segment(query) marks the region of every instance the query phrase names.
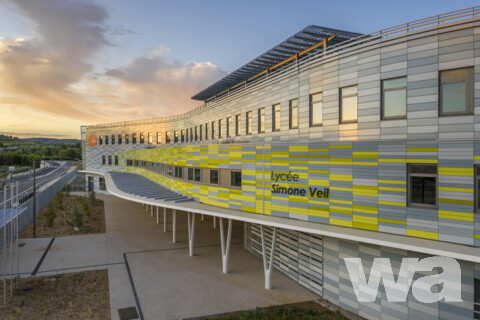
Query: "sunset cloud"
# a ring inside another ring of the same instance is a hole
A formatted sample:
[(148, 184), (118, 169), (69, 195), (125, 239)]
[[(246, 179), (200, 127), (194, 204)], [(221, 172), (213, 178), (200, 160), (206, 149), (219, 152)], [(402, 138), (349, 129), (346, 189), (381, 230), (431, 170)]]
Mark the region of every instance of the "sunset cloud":
[[(128, 34), (137, 36), (134, 31), (118, 26), (114, 27), (107, 25), (109, 14), (105, 8), (92, 2), (56, 0), (17, 0), (8, 2), (10, 8), (33, 22), (32, 35), (23, 39), (0, 38), (0, 111), (2, 115), (10, 115), (0, 120), (0, 128), (18, 123), (36, 123), (35, 131), (78, 137), (79, 125), (116, 121), (157, 117), (185, 112), (201, 103), (189, 100), (191, 96), (205, 87), (224, 76), (226, 72), (210, 62), (182, 62), (172, 59), (170, 50), (160, 44), (125, 65), (119, 65), (113, 69), (104, 69), (103, 73), (93, 71), (102, 69), (101, 65), (95, 65), (96, 56), (114, 45), (108, 37)], [(35, 119), (27, 120), (34, 115), (41, 115), (45, 128)], [(19, 128), (19, 132), (32, 133), (32, 128)], [(59, 128), (57, 134), (52, 128)]]

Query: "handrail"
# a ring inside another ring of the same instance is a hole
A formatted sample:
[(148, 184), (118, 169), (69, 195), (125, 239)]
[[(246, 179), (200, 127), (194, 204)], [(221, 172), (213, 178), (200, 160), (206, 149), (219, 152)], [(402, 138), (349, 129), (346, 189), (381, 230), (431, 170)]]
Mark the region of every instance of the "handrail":
[[(436, 25), (438, 26), (456, 21), (469, 16), (474, 17), (480, 15), (480, 6), (473, 6), (468, 8), (462, 9), (411, 21), (406, 23), (394, 26), (350, 39), (328, 47), (321, 51), (306, 56), (302, 59), (298, 59), (299, 64), (303, 65), (315, 59), (319, 59), (318, 63), (330, 58), (333, 54), (345, 53), (350, 49), (356, 48), (367, 43), (379, 40), (383, 41), (390, 37), (395, 37), (403, 34), (406, 35), (413, 31), (418, 32), (418, 31)], [(184, 113), (171, 116), (156, 118), (109, 123), (85, 126), (88, 129), (99, 129), (119, 126), (143, 124), (174, 120), (188, 117), (190, 115), (195, 114), (201, 111), (217, 101), (217, 97), (221, 94), (218, 94), (210, 98), (202, 105)], [(262, 79), (259, 75), (268, 74), (269, 78), (272, 74), (280, 74), (284, 71), (289, 70), (288, 66), (283, 66), (282, 68), (278, 67), (276, 71), (263, 72), (260, 74), (251, 78), (252, 82), (244, 81), (221, 93), (227, 92), (220, 99), (231, 94), (234, 88), (235, 93), (245, 90), (257, 83)]]

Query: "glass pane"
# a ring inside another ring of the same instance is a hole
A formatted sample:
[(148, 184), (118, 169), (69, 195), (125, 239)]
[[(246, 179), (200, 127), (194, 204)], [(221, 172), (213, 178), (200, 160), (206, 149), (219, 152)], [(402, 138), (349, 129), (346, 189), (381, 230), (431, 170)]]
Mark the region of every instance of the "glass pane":
[(298, 99), (292, 99), (294, 100), (290, 100), (290, 105), (291, 107), (295, 107), (298, 106)]
[(383, 81), (383, 88), (386, 89), (390, 89), (399, 87), (403, 87), (407, 85), (407, 81), (406, 77), (401, 77), (403, 78), (398, 78), (394, 79), (386, 80)]
[(477, 179), (477, 209), (480, 209), (480, 179)]
[(195, 181), (200, 181), (200, 169), (195, 169)]
[(349, 86), (351, 87), (347, 87), (340, 89), (343, 91), (341, 92), (342, 96), (344, 96), (354, 94), (358, 93), (357, 92), (357, 86)]
[(291, 109), (291, 128), (297, 128), (298, 126), (298, 109), (299, 108), (295, 107)]
[(313, 103), (321, 101), (323, 101), (323, 93), (318, 93), (316, 94), (312, 94), (312, 101)]
[(322, 112), (323, 106), (323, 102), (321, 101), (319, 102), (313, 102), (312, 105), (312, 120), (311, 118), (312, 125), (321, 124), (322, 124), (323, 120)]
[(468, 76), (468, 70), (470, 70), (466, 68), (464, 69), (459, 69), (446, 71), (442, 71), (441, 74), (442, 83), (449, 83), (462, 82), (466, 81), (466, 80)]
[(466, 82), (460, 82), (458, 83), (444, 83), (442, 86), (442, 112), (444, 113), (455, 112), (459, 112), (466, 111)]
[(436, 205), (436, 179), (432, 177), (411, 177), (410, 179), (411, 197), (410, 202), (420, 204), (427, 204)]
[(210, 183), (213, 184), (218, 184), (218, 170), (210, 170)]
[(354, 96), (346, 98), (342, 98), (342, 105), (341, 122), (350, 121), (356, 121), (357, 119), (357, 96)]
[(398, 90), (388, 91), (384, 93), (384, 117), (391, 117), (406, 116), (406, 90), (404, 89)]
[(232, 186), (241, 187), (241, 172), (232, 171), (231, 174), (231, 184)]
[(435, 165), (409, 165), (409, 172), (412, 173), (417, 173), (436, 174), (437, 172), (437, 170)]
[(193, 180), (193, 168), (188, 168), (188, 180)]

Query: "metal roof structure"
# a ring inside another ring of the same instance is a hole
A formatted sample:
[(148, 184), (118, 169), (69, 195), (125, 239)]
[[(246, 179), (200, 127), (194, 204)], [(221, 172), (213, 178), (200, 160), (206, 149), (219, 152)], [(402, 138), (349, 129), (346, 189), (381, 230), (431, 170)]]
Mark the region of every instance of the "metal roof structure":
[[(280, 63), (330, 37), (335, 36), (328, 42), (334, 45), (341, 42), (355, 38), (363, 34), (310, 25), (273, 48), (211, 85), (207, 88), (193, 96), (192, 99), (204, 101), (238, 84), (243, 82), (267, 69)], [(319, 47), (307, 53), (308, 56), (320, 50), (324, 50)]]

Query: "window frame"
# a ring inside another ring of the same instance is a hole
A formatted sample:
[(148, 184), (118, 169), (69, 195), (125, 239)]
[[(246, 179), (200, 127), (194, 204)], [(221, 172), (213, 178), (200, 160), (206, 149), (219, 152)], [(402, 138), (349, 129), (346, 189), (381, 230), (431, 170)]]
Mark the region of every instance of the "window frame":
[[(323, 91), (321, 92), (314, 93), (309, 95), (309, 126), (312, 127), (319, 127), (323, 126)], [(322, 99), (321, 100), (322, 106), (320, 112), (322, 115), (322, 121), (319, 123), (313, 123), (313, 97), (314, 95), (318, 95), (320, 94), (322, 95)]]
[(226, 132), (227, 130), (226, 134), (227, 138), (233, 137), (232, 136), (232, 131), (231, 133), (232, 129), (231, 131), (232, 123), (232, 117), (230, 116), (226, 118)]
[[(272, 105), (272, 132), (276, 132), (280, 131), (281, 121), (280, 115), (281, 117), (281, 104), (279, 103)], [(278, 121), (278, 127), (277, 124), (277, 119)], [(278, 111), (277, 109), (278, 106)]]
[(237, 114), (235, 117), (235, 136), (241, 136), (241, 114)]
[[(407, 112), (408, 104), (407, 100), (408, 94), (408, 81), (406, 81), (406, 85), (403, 87), (399, 87), (387, 89), (384, 89), (384, 82), (386, 81), (399, 79), (404, 78), (407, 80), (407, 76), (401, 76), (399, 77), (389, 78), (381, 80), (381, 106), (380, 110), (381, 114), (381, 120), (392, 120), (407, 119)], [(401, 90), (398, 88), (404, 88), (405, 90), (405, 115), (403, 116), (385, 116), (385, 92), (396, 91)], [(358, 99), (357, 101), (357, 121), (358, 119)], [(357, 89), (357, 98), (358, 96), (358, 87)]]
[(143, 132), (141, 132), (140, 135), (140, 144), (145, 144), (145, 136)]
[[(299, 125), (299, 103), (298, 98), (293, 99), (289, 100), (289, 129), (298, 129)], [(293, 118), (292, 116), (294, 108), (296, 111), (297, 117), (295, 127), (293, 124)], [(292, 106), (292, 102), (295, 101), (296, 101), (296, 107)]]
[(162, 131), (158, 131), (157, 134), (157, 144), (161, 144), (162, 143), (161, 132)]
[[(265, 133), (266, 126), (265, 123), (265, 107), (258, 109), (258, 126), (257, 130), (259, 134)], [(263, 130), (262, 128), (263, 126)]]
[(480, 190), (479, 185), (478, 185), (480, 181), (480, 164), (476, 165), (474, 165), (474, 193), (474, 212), (478, 214), (479, 212), (480, 214), (480, 204), (479, 206), (480, 196), (479, 194)]
[[(407, 206), (412, 207), (428, 209), (438, 209), (438, 165), (429, 163), (407, 163)], [(410, 179), (411, 176), (416, 177), (435, 177), (435, 204), (415, 203), (411, 203), (411, 195), (412, 189)], [(436, 174), (430, 173), (410, 173), (409, 168), (414, 166), (431, 166), (436, 168)]]
[[(353, 85), (345, 86), (339, 88), (339, 123), (342, 124), (358, 123), (358, 83)], [(345, 98), (354, 97), (352, 96), (357, 96), (357, 103), (356, 107), (357, 111), (357, 115), (355, 120), (350, 120), (342, 121), (343, 109), (343, 100), (344, 96)], [(356, 93), (354, 94), (346, 95), (342, 95), (343, 88), (344, 89), (349, 88), (351, 87), (356, 87), (357, 89)]]
[[(208, 183), (211, 185), (218, 186), (220, 186), (221, 183), (220, 178), (220, 170), (218, 169), (209, 169), (209, 179)], [(215, 172), (216, 170), (217, 176), (217, 183), (212, 182), (212, 173)]]
[(248, 111), (247, 113), (246, 111), (246, 135), (252, 135), (253, 130), (252, 129), (252, 120), (253, 118), (252, 111)]
[(104, 155), (102, 155), (102, 165), (106, 165), (106, 156)]
[[(438, 97), (439, 101), (438, 105), (439, 107), (438, 111), (440, 117), (450, 116), (467, 115), (474, 115), (474, 109), (475, 99), (474, 94), (475, 90), (475, 86), (474, 82), (475, 82), (474, 70), (472, 66), (468, 67), (454, 68), (453, 69), (439, 70), (438, 82)], [(451, 112), (446, 113), (442, 111), (443, 107), (442, 73), (445, 72), (458, 70), (462, 70), (464, 69), (468, 70), (467, 71), (466, 98), (466, 107), (465, 111)]]
[[(229, 188), (240, 189), (242, 188), (242, 171), (240, 170), (230, 170), (230, 185), (228, 186)], [(238, 186), (234, 186), (232, 183), (232, 174), (235, 173), (240, 173), (240, 185)]]

